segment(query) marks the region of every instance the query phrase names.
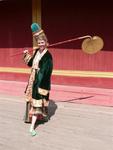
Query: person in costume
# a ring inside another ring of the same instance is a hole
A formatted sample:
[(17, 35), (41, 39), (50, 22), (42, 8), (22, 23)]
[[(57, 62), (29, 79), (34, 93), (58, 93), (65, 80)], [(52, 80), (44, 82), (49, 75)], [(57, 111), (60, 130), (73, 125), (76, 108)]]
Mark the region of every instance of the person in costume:
[(30, 67), (31, 67), (31, 73), (29, 79), (28, 84), (25, 91), (26, 99), (28, 108), (26, 113), (25, 122), (30, 122), (31, 120), (30, 132), (32, 136), (36, 135), (35, 127), (36, 121), (37, 121), (39, 116), (42, 116), (43, 118), (47, 118), (48, 116), (49, 95), (49, 94), (51, 87), (51, 78), (53, 66), (53, 61), (51, 53), (49, 52), (47, 47), (48, 45), (48, 41), (46, 36), (44, 32), (37, 23), (33, 23), (31, 26), (32, 32), (35, 39), (38, 47), (35, 51), (33, 55), (31, 56), (28, 50), (25, 50), (24, 53), (24, 60), (26, 64)]

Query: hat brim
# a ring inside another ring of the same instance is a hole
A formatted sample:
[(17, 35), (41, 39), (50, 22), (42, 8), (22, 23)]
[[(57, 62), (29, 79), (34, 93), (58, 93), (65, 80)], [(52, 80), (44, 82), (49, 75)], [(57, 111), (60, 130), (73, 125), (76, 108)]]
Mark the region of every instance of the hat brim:
[(43, 34), (43, 30), (41, 30), (37, 32), (33, 32), (33, 36), (37, 36), (41, 34), (42, 32)]

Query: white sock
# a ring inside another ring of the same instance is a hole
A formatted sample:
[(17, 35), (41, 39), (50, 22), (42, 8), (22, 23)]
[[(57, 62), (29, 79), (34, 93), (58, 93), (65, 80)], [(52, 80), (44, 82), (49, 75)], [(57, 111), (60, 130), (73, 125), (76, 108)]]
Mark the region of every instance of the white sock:
[(30, 132), (32, 132), (34, 129), (37, 118), (37, 116), (33, 115), (32, 118), (32, 120), (30, 128)]

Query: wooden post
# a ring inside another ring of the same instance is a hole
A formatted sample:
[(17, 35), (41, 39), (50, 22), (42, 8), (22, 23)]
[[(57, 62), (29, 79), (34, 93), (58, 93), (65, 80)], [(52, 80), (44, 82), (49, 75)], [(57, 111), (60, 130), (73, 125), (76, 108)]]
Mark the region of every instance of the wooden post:
[[(32, 22), (36, 22), (37, 23), (41, 26), (41, 0), (32, 0)], [(37, 47), (36, 41), (33, 39), (33, 47)]]

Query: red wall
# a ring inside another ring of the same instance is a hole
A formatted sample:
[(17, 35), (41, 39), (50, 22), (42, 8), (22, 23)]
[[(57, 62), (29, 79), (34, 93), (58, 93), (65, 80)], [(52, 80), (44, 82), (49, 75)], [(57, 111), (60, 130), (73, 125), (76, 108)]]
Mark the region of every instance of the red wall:
[[(42, 3), (42, 25), (48, 36), (50, 43), (52, 43), (68, 39), (75, 37), (86, 35), (88, 34), (92, 36), (97, 35), (103, 38), (103, 39), (105, 43), (103, 50), (112, 51), (113, 51), (113, 10), (113, 6), (112, 1), (101, 1), (96, 1), (98, 0), (93, 1), (85, 0), (86, 1), (81, 0), (77, 1), (73, 0), (67, 1), (63, 0), (59, 1), (47, 1), (43, 0)], [(81, 41), (78, 41), (67, 44), (65, 44), (59, 47), (67, 48), (71, 48), (80, 49), (81, 47)]]
[(100, 51), (95, 54), (90, 55), (83, 52), (82, 50), (78, 49), (69, 49), (55, 48), (51, 48), (50, 50), (53, 56), (54, 60), (54, 67), (55, 69), (64, 70), (73, 70), (90, 71), (96, 71), (109, 72), (113, 72), (113, 62), (112, 64), (113, 58), (113, 52), (111, 51)]
[[(54, 69), (59, 70), (73, 70), (92, 71), (104, 71), (104, 72), (108, 71), (113, 71), (113, 62), (112, 64), (113, 53), (109, 51), (103, 51), (99, 52), (96, 54), (92, 55), (88, 55), (84, 53), (80, 50), (75, 51), (74, 49), (58, 49), (53, 48), (49, 49), (52, 54), (54, 62)], [(97, 76), (97, 77), (79, 77), (64, 76), (66, 75), (59, 76), (53, 75), (52, 78), (52, 83), (55, 84), (73, 85), (80, 86), (96, 87), (107, 88), (113, 88), (113, 78), (102, 78)], [(14, 51), (22, 51), (22, 48), (9, 48), (5, 49), (4, 50), (4, 51), (0, 60), (0, 63), (2, 67), (27, 68), (27, 67), (24, 63), (22, 57), (22, 55), (18, 55), (14, 57), (10, 57), (11, 51), (14, 53)], [(0, 75), (0, 79), (5, 80), (28, 81), (27, 80), (30, 74), (25, 74), (1, 72)], [(28, 49), (31, 50), (31, 48)], [(1, 48), (0, 50), (1, 52)], [(68, 52), (68, 56), (67, 54)], [(6, 56), (7, 54), (7, 58)]]
[[(28, 47), (30, 50), (32, 46), (32, 35), (31, 31), (30, 26), (32, 22), (32, 0), (3, 0), (5, 1), (0, 1), (0, 67), (12, 67), (23, 68), (27, 66), (23, 63), (22, 56), (23, 55), (17, 55), (16, 57), (12, 57), (15, 53), (22, 52), (24, 47)], [(4, 72), (0, 72), (0, 80), (9, 80), (26, 81), (28, 74), (9, 73)]]
[(0, 1), (0, 48), (17, 48), (26, 47), (31, 47), (32, 45), (32, 37), (30, 27), (32, 20), (32, 1), (30, 0), (10, 0), (3, 0), (5, 1)]
[(86, 54), (82, 52), (82, 50), (69, 49), (65, 49), (51, 48), (50, 50), (53, 56), (54, 60), (54, 68), (60, 70), (67, 70), (90, 71), (97, 71), (97, 77), (74, 77), (68, 76), (68, 77), (64, 75), (65, 76), (53, 76), (52, 79), (53, 83), (56, 84), (60, 83), (61, 84), (73, 85), (80, 86), (96, 87), (107, 88), (113, 88), (113, 78), (104, 78), (100, 76), (99, 78), (98, 74), (98, 70), (100, 72), (113, 72), (113, 62), (112, 64), (113, 56), (113, 52), (111, 51), (101, 51), (95, 54), (91, 55)]
[[(81, 1), (83, 0), (77, 1), (73, 0), (69, 1), (61, 0), (63, 1), (42, 1), (42, 26), (48, 36), (48, 38), (50, 42), (50, 44), (81, 36), (88, 35), (94, 36), (97, 35), (101, 37), (104, 41), (104, 46), (102, 50), (96, 54), (90, 55), (83, 53), (81, 49), (82, 40), (77, 41), (69, 43), (54, 47), (52, 51), (54, 58), (54, 68), (64, 70), (64, 69), (69, 70), (93, 71), (109, 72), (113, 72), (113, 65), (112, 61), (113, 57), (113, 13), (113, 7), (112, 2), (101, 2), (94, 0), (96, 1)], [(53, 82), (58, 83), (63, 83), (67, 84), (78, 85), (102, 87), (113, 87), (112, 83), (111, 85), (113, 79), (103, 78), (99, 77), (95, 78), (71, 77), (53, 76)]]
[[(86, 54), (82, 52), (81, 47), (82, 40), (77, 41), (50, 48), (50, 50), (53, 56), (54, 62), (54, 69), (63, 70), (67, 70), (96, 71), (109, 72), (109, 71), (113, 72), (113, 65), (112, 61), (113, 57), (113, 34), (112, 30), (113, 24), (113, 20), (112, 18), (113, 14), (112, 9), (113, 11), (112, 4), (103, 2), (103, 3), (87, 1), (81, 1), (83, 0), (77, 1), (73, 0), (69, 1), (48, 1), (42, 0), (42, 27), (47, 35), (49, 40), (50, 44), (60, 41), (65, 40), (76, 37), (86, 35), (88, 34), (92, 36), (97, 35), (103, 38), (104, 42), (104, 48), (99, 52), (95, 54), (91, 55)], [(0, 67), (8, 67), (27, 68), (24, 64), (22, 58), (22, 54), (15, 57), (10, 56), (16, 53), (16, 52), (23, 51), (23, 47), (29, 47), (30, 50), (32, 46), (32, 36), (30, 26), (32, 22), (32, 0), (22, 0), (24, 1), (17, 0), (15, 1), (13, 0), (6, 1), (0, 2), (0, 35), (1, 33), (0, 40)], [(52, 83), (59, 84), (65, 84), (82, 86), (86, 86), (105, 87), (109, 88), (113, 87), (112, 82), (113, 79), (103, 78), (92, 78), (74, 77), (56, 76), (52, 76)], [(2, 72), (0, 75), (0, 79), (26, 81), (29, 75), (27, 74), (8, 73)]]

